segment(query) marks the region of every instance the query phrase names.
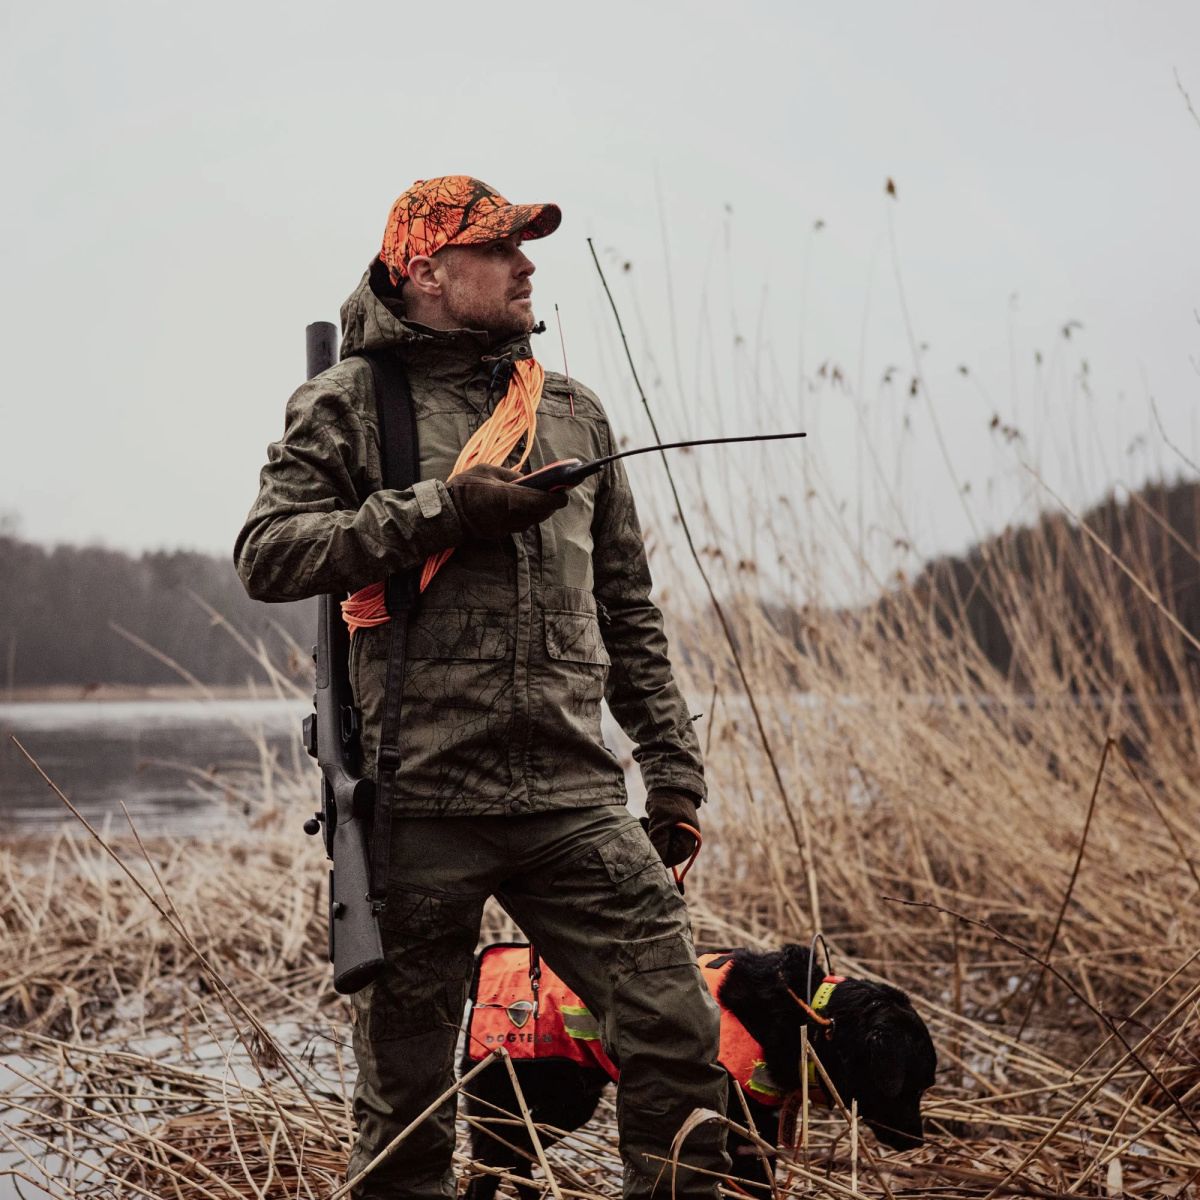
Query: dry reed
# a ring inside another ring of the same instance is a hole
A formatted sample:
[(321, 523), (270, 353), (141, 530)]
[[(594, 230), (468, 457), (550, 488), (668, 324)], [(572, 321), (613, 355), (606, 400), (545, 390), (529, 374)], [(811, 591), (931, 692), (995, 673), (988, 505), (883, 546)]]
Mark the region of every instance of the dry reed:
[[(893, 579), (876, 602), (856, 610), (829, 606), (830, 570), (807, 556), (803, 512), (771, 504), (745, 558), (720, 550), (735, 519), (705, 506), (695, 485), (697, 528), (763, 720), (753, 721), (728, 642), (714, 634), (706, 598), (696, 599), (674, 539), (654, 539), (685, 688), (708, 702), (700, 730), (712, 786), (703, 863), (689, 878), (689, 899), (699, 943), (764, 947), (810, 939), (816, 918), (842, 970), (902, 985), (930, 1024), (940, 1056), (939, 1082), (925, 1102), (929, 1143), (913, 1153), (888, 1153), (838, 1111), (808, 1114), (804, 1150), (780, 1158), (777, 1195), (1195, 1197), (1200, 1167), (1200, 841), (1195, 820), (1200, 701), (1193, 644), (1157, 591), (1133, 515), (1121, 563), (1061, 523), (1042, 523), (1016, 552), (1013, 538), (988, 543), (971, 587), (985, 591), (1020, 661), (1020, 674), (998, 670), (966, 629), (964, 596), (953, 587)], [(319, 844), (297, 828), (314, 803), (314, 770), (298, 756), (280, 763), (260, 740), (261, 770), (209, 784), (242, 818), (236, 832), (216, 838), (80, 838), (78, 829), (4, 845), (0, 989), (11, 1174), (50, 1196), (327, 1197), (342, 1182), (350, 1136), (348, 1006), (332, 993), (324, 954), (324, 869)], [(612, 1196), (619, 1173), (610, 1104), (599, 1121), (544, 1152), (557, 1195)], [(1071, 598), (1083, 587), (1102, 623), (1084, 636)], [(304, 694), (285, 669), (269, 667), (274, 695)], [(824, 493), (814, 479), (807, 513), (816, 521)], [(508, 931), (490, 909), (485, 940)], [(766, 598), (798, 614), (781, 624)], [(1129, 574), (1146, 585), (1129, 601)], [(784, 787), (766, 765), (765, 741)]]

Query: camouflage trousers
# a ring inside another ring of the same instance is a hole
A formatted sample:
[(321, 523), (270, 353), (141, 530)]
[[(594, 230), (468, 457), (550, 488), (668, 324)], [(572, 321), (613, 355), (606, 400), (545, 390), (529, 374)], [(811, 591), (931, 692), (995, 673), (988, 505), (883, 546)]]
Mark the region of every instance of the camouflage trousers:
[[(352, 1177), (454, 1082), (454, 1056), (486, 897), (494, 894), (551, 966), (600, 1019), (603, 1044), (621, 1068), (617, 1108), (626, 1198), (671, 1195), (670, 1169), (654, 1190), (661, 1164), (645, 1156), (667, 1157), (673, 1136), (694, 1107), (725, 1111), (726, 1076), (717, 1062), (720, 1014), (698, 971), (684, 903), (638, 822), (620, 805), (515, 816), (417, 817), (393, 821), (392, 883), (382, 928), (387, 964), (382, 978), (355, 996), (354, 1048), (359, 1071), (353, 1102), (358, 1137), (348, 1166)], [(455, 1196), (452, 1166), (456, 1105), (453, 1098), (415, 1129), (354, 1191), (355, 1200), (422, 1200)], [(727, 1171), (723, 1131), (711, 1123), (696, 1130), (687, 1141), (682, 1162), (710, 1171)], [(681, 1168), (676, 1181), (676, 1196), (716, 1198), (712, 1178)]]

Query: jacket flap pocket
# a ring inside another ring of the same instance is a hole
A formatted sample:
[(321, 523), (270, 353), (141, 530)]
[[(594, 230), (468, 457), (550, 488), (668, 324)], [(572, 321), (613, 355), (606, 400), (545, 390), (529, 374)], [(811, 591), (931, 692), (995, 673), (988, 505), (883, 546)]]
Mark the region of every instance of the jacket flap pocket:
[(608, 666), (611, 661), (602, 638), (598, 622), (595, 616), (586, 612), (549, 611), (545, 612), (545, 637), (547, 654), (553, 659)]
[(509, 614), (490, 610), (470, 609), (433, 608), (422, 611), (411, 623), (407, 643), (407, 656), (411, 658), (436, 659), (493, 660), (507, 657), (511, 650), (511, 635), (508, 627)]

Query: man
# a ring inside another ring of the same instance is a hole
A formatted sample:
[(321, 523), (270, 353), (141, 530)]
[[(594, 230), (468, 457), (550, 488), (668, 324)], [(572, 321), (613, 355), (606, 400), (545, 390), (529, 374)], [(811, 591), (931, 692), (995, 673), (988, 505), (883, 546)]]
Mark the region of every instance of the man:
[[(519, 473), (568, 456), (587, 460), (613, 452), (614, 439), (599, 401), (586, 387), (540, 368), (531, 354), (533, 266), (522, 245), (556, 230), (562, 216), (555, 205), (513, 206), (479, 180), (456, 176), (416, 182), (392, 207), (381, 251), (342, 310), (342, 361), (295, 392), (288, 406), (284, 438), (270, 447), (257, 498), (234, 550), (239, 575), (251, 596), (272, 602), (354, 591), (345, 611), (353, 631), (350, 673), (363, 724), (364, 763), (376, 764), (391, 632), (377, 582), (390, 572), (420, 569), (423, 591), (409, 625), (400, 717), (400, 765), (394, 769), (388, 898), (381, 920), (387, 965), (381, 980), (354, 996), (357, 1141), (349, 1164), (352, 1177), (447, 1088), (484, 902), (493, 894), (601, 1022), (605, 1047), (621, 1067), (618, 1109), (626, 1197), (649, 1196), (679, 1125), (696, 1106), (724, 1111), (725, 1075), (716, 1062), (719, 1014), (698, 973), (684, 905), (664, 865), (683, 861), (694, 842), (678, 823), (694, 825), (705, 788), (697, 740), (672, 675), (630, 487), (619, 462), (567, 494), (551, 495), (513, 483)], [(451, 1100), (413, 1131), (354, 1192), (362, 1200), (453, 1196), (454, 1104)], [(411, 388), (418, 427), (420, 481), (404, 491), (383, 490), (372, 369), (363, 355), (398, 356)], [(633, 741), (648, 791), (650, 839), (627, 810), (623, 773), (599, 731), (602, 696)], [(727, 1167), (721, 1130), (709, 1124), (689, 1137), (683, 1162), (717, 1174)], [(684, 1169), (677, 1178), (677, 1196), (716, 1196), (713, 1176)], [(670, 1194), (669, 1167), (658, 1194)]]

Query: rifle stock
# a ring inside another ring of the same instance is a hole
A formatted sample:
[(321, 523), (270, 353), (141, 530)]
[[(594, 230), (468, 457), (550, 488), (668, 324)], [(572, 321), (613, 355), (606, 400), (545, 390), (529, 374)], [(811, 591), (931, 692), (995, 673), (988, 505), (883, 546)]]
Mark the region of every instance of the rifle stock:
[[(316, 667), (314, 712), (303, 720), (304, 746), (321, 767), (321, 809), (303, 825), (307, 834), (322, 833), (326, 851), (330, 859), (328, 936), (335, 991), (351, 995), (375, 980), (384, 964), (377, 909), (371, 895), (368, 846), (374, 790), (371, 780), (362, 776), (358, 721), (349, 680), (349, 634), (341, 617), (339, 596), (321, 595), (318, 599), (318, 633), (314, 656)], [(306, 328), (308, 378), (333, 365), (336, 351), (336, 329), (329, 322), (317, 322)]]

